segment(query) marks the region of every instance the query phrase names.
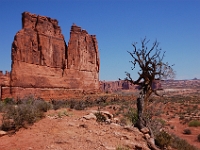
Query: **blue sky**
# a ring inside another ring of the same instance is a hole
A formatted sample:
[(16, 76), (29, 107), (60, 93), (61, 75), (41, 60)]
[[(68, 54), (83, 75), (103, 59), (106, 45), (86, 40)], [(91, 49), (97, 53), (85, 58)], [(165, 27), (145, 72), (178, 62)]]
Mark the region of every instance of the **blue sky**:
[(132, 59), (126, 51), (133, 51), (132, 43), (137, 42), (140, 47), (140, 42), (145, 36), (150, 39), (149, 48), (156, 39), (158, 40), (163, 51), (166, 51), (165, 61), (171, 64), (175, 64), (174, 69), (176, 72), (176, 79), (187, 79), (200, 78), (200, 0), (0, 0), (0, 70), (11, 70), (11, 46), (15, 34), (22, 28), (21, 19), (21, 13), (25, 11), (57, 19), (67, 42), (69, 41), (70, 27), (74, 23), (86, 30), (91, 34), (95, 34), (97, 38), (100, 54), (100, 80), (117, 80), (125, 77), (125, 71), (130, 72), (134, 80), (138, 77), (137, 70), (131, 70), (131, 64), (128, 62)]

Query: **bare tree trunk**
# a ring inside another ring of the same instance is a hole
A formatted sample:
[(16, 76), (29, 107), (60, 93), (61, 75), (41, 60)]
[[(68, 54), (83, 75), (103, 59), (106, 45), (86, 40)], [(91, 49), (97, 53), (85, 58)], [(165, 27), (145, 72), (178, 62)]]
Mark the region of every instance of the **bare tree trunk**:
[(145, 123), (143, 115), (143, 110), (144, 112), (143, 108), (144, 110), (144, 101), (143, 94), (141, 94), (141, 95), (137, 100), (137, 111), (138, 115), (137, 113), (138, 117), (138, 120), (136, 124), (136, 126), (140, 129), (144, 128), (145, 127)]
[(140, 130), (145, 127), (147, 127), (149, 130), (149, 134), (151, 138), (150, 139), (146, 139), (149, 147), (153, 150), (160, 150), (160, 149), (156, 147), (154, 140), (154, 135), (149, 125), (149, 124), (148, 120), (145, 119), (144, 112), (145, 107), (144, 102), (144, 94), (142, 93), (140, 93), (140, 97), (137, 100), (137, 110), (138, 120), (136, 124), (136, 127)]

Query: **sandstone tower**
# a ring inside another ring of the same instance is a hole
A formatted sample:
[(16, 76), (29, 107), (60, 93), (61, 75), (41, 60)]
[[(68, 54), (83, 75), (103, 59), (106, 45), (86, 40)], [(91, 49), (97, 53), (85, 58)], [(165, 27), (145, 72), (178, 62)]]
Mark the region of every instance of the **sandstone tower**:
[(67, 45), (57, 20), (46, 17), (24, 12), (22, 15), (22, 29), (15, 35), (13, 44), (12, 45), (12, 69), (10, 75), (10, 86), (2, 86), (1, 92), (1, 97), (4, 98), (8, 97), (21, 98), (27, 95), (31, 95), (47, 99), (61, 99), (70, 97), (82, 93), (96, 93), (99, 89), (99, 68), (100, 62), (97, 41), (95, 35), (89, 35), (86, 30), (83, 30), (79, 27), (73, 24), (71, 28), (69, 41)]

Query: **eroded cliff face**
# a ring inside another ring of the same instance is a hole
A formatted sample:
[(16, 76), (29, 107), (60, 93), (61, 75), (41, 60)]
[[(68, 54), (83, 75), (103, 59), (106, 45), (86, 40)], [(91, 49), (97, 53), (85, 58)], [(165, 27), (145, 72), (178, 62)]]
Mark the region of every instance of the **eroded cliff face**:
[(10, 84), (10, 72), (6, 71), (5, 74), (1, 71), (0, 72), (0, 86), (9, 86)]
[[(97, 41), (95, 35), (90, 35), (84, 30), (74, 24), (72, 25), (70, 35), (70, 39), (67, 47), (67, 45), (57, 20), (46, 17), (24, 12), (22, 15), (22, 29), (15, 35), (13, 44), (12, 45), (12, 65), (10, 85), (11, 87), (10, 91), (12, 96), (17, 95), (21, 97), (27, 93), (27, 90), (29, 94), (33, 93), (43, 93), (39, 91), (49, 90), (46, 95), (52, 96), (53, 95), (56, 99), (56, 95), (62, 95), (66, 97), (70, 94), (69, 90), (72, 91), (78, 90), (82, 92), (95, 92), (99, 90), (99, 67), (100, 63), (98, 49)], [(64, 92), (57, 94), (53, 94), (59, 90)], [(37, 92), (34, 91), (37, 89)], [(36, 96), (40, 96), (42, 94)], [(62, 94), (67, 93), (69, 94)]]
[(68, 50), (67, 55), (68, 53), (68, 58), (67, 62), (68, 66), (66, 66), (70, 69), (73, 69), (82, 71), (99, 72), (99, 58), (97, 42), (96, 37), (95, 35), (89, 35), (86, 30), (80, 30), (82, 29), (74, 24), (73, 24), (72, 28), (71, 26), (70, 39), (68, 45)]
[(12, 58), (13, 62), (18, 61), (24, 62), (26, 63), (44, 66), (55, 68), (62, 68), (63, 64), (65, 60), (65, 47), (64, 38), (58, 25), (58, 21), (47, 17), (39, 16), (25, 12), (22, 15), (22, 23), (23, 29), (18, 32), (15, 37), (14, 40), (12, 47)]

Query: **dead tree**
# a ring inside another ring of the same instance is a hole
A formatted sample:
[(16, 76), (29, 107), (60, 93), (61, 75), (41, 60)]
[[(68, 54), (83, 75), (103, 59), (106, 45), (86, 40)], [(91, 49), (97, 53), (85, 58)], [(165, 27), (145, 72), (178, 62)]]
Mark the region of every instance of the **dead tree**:
[(149, 42), (145, 37), (141, 42), (142, 49), (136, 47), (137, 43), (132, 44), (133, 46), (133, 51), (131, 52), (127, 51), (131, 56), (133, 60), (129, 62), (133, 64), (132, 70), (138, 65), (140, 69), (138, 73), (139, 76), (137, 80), (133, 80), (130, 74), (131, 73), (126, 72), (126, 76), (127, 76), (125, 80), (129, 81), (132, 84), (137, 85), (140, 87), (141, 93), (140, 91), (140, 96), (137, 100), (138, 117), (138, 121), (137, 125), (139, 129), (140, 129), (147, 125), (145, 122), (144, 117), (143, 115), (147, 108), (149, 99), (152, 93), (159, 95), (157, 92), (157, 89), (153, 87), (154, 82), (157, 80), (161, 80), (170, 78), (174, 78), (175, 74), (172, 68), (167, 62), (165, 64), (163, 61), (166, 52), (162, 52), (161, 48), (159, 48), (159, 44), (156, 40), (150, 49), (146, 48)]

